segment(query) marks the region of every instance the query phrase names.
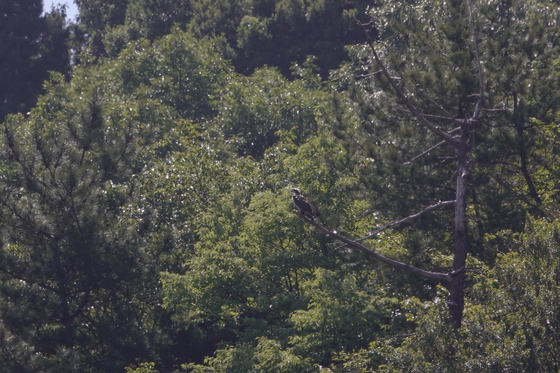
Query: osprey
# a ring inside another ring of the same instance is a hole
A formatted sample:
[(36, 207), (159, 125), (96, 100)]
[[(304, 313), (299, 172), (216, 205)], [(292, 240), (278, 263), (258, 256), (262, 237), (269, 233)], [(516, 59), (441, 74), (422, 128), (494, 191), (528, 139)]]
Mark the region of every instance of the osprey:
[(308, 218), (315, 219), (316, 217), (313, 207), (300, 192), (298, 188), (294, 188), (291, 190), (293, 193), (293, 201), (302, 216), (306, 217), (310, 217)]

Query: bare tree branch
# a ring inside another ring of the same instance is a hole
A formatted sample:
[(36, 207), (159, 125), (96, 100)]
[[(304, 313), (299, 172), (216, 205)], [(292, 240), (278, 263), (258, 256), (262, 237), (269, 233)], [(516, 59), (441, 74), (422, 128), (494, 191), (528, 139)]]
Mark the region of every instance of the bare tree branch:
[(356, 75), (356, 79), (361, 79), (369, 77), (374, 76), (380, 73), (383, 73), (383, 70), (379, 70), (373, 73), (365, 74), (357, 76)]
[(378, 55), (374, 45), (369, 36), (363, 24), (357, 21), (359, 25), (363, 28), (367, 39), (367, 43), (372, 51), (373, 54), (376, 61), (382, 70), (384, 74), (399, 97), (412, 114), (420, 121), (420, 123), (433, 132), (443, 140), (456, 147), (459, 145), (459, 141), (433, 124), (424, 116), (420, 113), (398, 86), (390, 75), (386, 67), (381, 60)]
[[(458, 122), (459, 121), (455, 118), (453, 116), (447, 109), (438, 103), (426, 94), (425, 93), (423, 89), (418, 89), (419, 92), (431, 103), (435, 106), (437, 107), (447, 115), (447, 117), (443, 117), (446, 119)], [(429, 115), (423, 114), (424, 116), (428, 116)]]
[(413, 333), (399, 334), (395, 335), (391, 335), (387, 337), (381, 337), (376, 339), (376, 341), (380, 341), (391, 340), (398, 338), (407, 338), (412, 336), (416, 336), (418, 334), (415, 332)]
[(334, 231), (331, 231), (317, 222), (302, 215), (295, 213), (319, 229), (326, 234), (336, 238), (351, 247), (357, 249), (364, 254), (370, 259), (378, 260), (393, 267), (405, 270), (406, 271), (420, 276), (426, 278), (443, 282), (451, 282), (452, 277), (452, 273), (444, 273), (427, 271), (414, 266), (403, 263), (386, 257), (377, 253), (356, 241), (341, 235)]
[[(409, 165), (414, 161), (419, 158), (427, 154), (436, 148), (446, 143), (446, 141), (441, 141), (441, 142), (431, 147), (425, 151), (414, 157), (409, 161), (404, 163), (403, 165)], [(457, 131), (461, 129), (461, 127), (458, 127), (454, 129), (448, 132), (450, 134)]]
[(404, 223), (417, 218), (428, 212), (438, 209), (442, 207), (455, 205), (455, 201), (439, 201), (437, 204), (429, 206), (421, 211), (415, 214), (406, 217), (398, 221), (392, 222), (388, 224), (383, 227), (378, 229), (367, 236), (359, 239), (356, 241), (362, 241), (371, 238), (375, 236), (381, 232), (387, 229)]
[(429, 153), (433, 150), (442, 145), (447, 143), (446, 141), (442, 141), (440, 142), (426, 150), (418, 155), (414, 157), (409, 161), (404, 163), (405, 166), (409, 165), (414, 161)]
[[(454, 118), (450, 116), (440, 116), (431, 114), (427, 114), (423, 113), (424, 116), (428, 118), (433, 118), (438, 119), (449, 120), (459, 124), (463, 123), (462, 122), (462, 120), (457, 118)], [(449, 133), (450, 134), (459, 128), (461, 127), (459, 127), (447, 133)]]

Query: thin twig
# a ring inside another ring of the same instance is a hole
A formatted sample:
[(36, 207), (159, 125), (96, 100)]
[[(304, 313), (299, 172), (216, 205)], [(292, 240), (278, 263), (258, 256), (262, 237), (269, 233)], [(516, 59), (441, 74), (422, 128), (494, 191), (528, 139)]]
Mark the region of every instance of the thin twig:
[(417, 213), (406, 217), (398, 221), (392, 222), (388, 224), (383, 227), (378, 229), (367, 236), (356, 240), (358, 242), (371, 238), (377, 235), (381, 232), (387, 229), (404, 223), (417, 218), (428, 212), (447, 206), (455, 205), (455, 200), (451, 201), (439, 201), (437, 204), (429, 206)]
[[(456, 123), (462, 123), (462, 120), (448, 116), (440, 116), (431, 114), (427, 114), (423, 113), (423, 116), (437, 119), (448, 120), (452, 121)], [(449, 133), (453, 132), (451, 131), (447, 132)]]
[(419, 158), (427, 154), (438, 147), (442, 145), (447, 143), (446, 141), (442, 141), (437, 144), (426, 150), (418, 155), (414, 157), (409, 161), (404, 163), (405, 166), (409, 165), (414, 161)]
[[(439, 146), (440, 146), (447, 143), (446, 141), (442, 141), (440, 142), (439, 142), (435, 145), (419, 154), (415, 157), (413, 158), (409, 161), (404, 163), (405, 164), (402, 165), (407, 166), (419, 158), (427, 154)], [(461, 127), (458, 127), (454, 129), (453, 128), (450, 132), (449, 130), (449, 134), (451, 134), (461, 129)]]
[(58, 290), (41, 282), (35, 282), (17, 274), (2, 267), (0, 267), (0, 272), (2, 272), (18, 280), (30, 285), (36, 284), (38, 286), (46, 290), (53, 292), (57, 294), (60, 294)]
[(389, 340), (397, 338), (406, 338), (417, 335), (416, 331), (412, 333), (410, 333), (393, 335), (386, 337), (377, 338), (376, 341), (382, 341)]
[(456, 120), (447, 109), (438, 103), (426, 94), (423, 89), (418, 89), (419, 92), (431, 103), (435, 106), (437, 107), (447, 115), (447, 117), (446, 119)]
[[(431, 151), (440, 146), (446, 143), (445, 141), (442, 141), (416, 156), (409, 161), (404, 163), (403, 165), (409, 165), (414, 161), (419, 158), (427, 154)], [(448, 132), (450, 134), (451, 134), (461, 129), (461, 127), (458, 127)]]
[(374, 76), (378, 74), (383, 72), (383, 70), (379, 70), (373, 73), (366, 74), (357, 76), (356, 77), (355, 79), (360, 79), (369, 77)]

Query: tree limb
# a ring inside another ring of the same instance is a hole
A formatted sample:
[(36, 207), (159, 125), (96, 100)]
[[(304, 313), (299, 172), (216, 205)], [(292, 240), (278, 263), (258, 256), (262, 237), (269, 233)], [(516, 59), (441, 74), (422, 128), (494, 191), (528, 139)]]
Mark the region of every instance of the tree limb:
[[(428, 114), (424, 113), (423, 116), (430, 118), (440, 119), (454, 121), (452, 122), (460, 124), (463, 122), (462, 120), (457, 118), (453, 118), (452, 116), (443, 116), (431, 114)], [(453, 131), (454, 133), (454, 130), (448, 132), (450, 135)], [(458, 127), (459, 129), (461, 128), (459, 127)], [(454, 129), (457, 130), (457, 129), (458, 128)]]
[(383, 70), (380, 70), (376, 71), (377, 72), (362, 75), (356, 76), (356, 79), (361, 79), (369, 77), (374, 76), (380, 73), (383, 73)]
[[(452, 120), (453, 121), (457, 122), (459, 121), (455, 118), (453, 116), (447, 109), (438, 103), (426, 94), (425, 94), (423, 89), (418, 89), (419, 92), (433, 105), (437, 107), (447, 115), (447, 117), (443, 117), (442, 119)], [(424, 116), (428, 116), (429, 115), (423, 114)]]
[(4, 273), (20, 281), (24, 282), (29, 285), (31, 285), (35, 284), (40, 287), (44, 289), (56, 293), (54, 294), (59, 294), (58, 290), (52, 287), (40, 282), (35, 282), (17, 274), (2, 267), (0, 267), (0, 272)]

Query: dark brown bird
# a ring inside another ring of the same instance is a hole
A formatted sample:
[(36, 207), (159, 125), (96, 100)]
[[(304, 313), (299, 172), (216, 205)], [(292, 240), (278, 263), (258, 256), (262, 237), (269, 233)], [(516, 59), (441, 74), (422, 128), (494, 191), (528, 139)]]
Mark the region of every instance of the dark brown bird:
[(314, 212), (315, 210), (314, 208), (300, 192), (296, 187), (291, 190), (293, 193), (293, 200), (301, 215), (313, 219), (317, 218)]

